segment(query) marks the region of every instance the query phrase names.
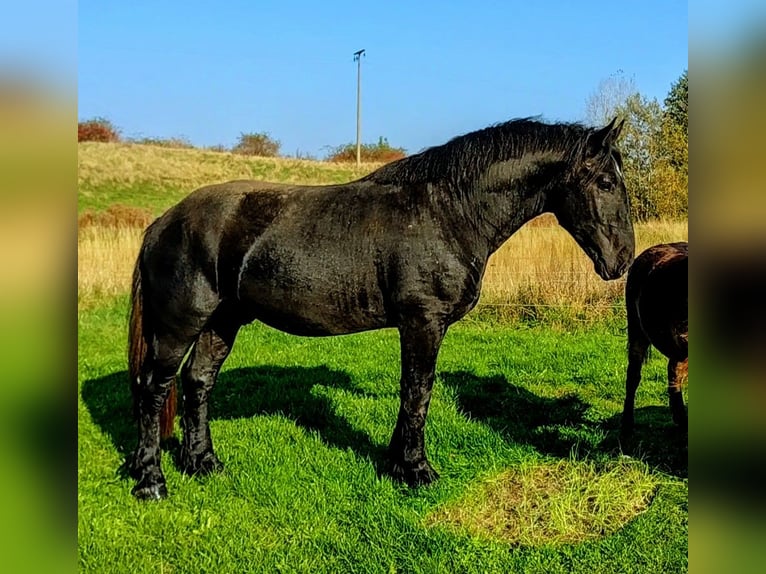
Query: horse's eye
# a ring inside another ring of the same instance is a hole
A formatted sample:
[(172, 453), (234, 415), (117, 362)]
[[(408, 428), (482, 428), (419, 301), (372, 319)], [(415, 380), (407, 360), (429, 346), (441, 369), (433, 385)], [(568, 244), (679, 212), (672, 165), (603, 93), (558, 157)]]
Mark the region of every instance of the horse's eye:
[(612, 187), (612, 182), (609, 178), (604, 176), (600, 176), (597, 180), (596, 184), (601, 190), (605, 191), (609, 191)]

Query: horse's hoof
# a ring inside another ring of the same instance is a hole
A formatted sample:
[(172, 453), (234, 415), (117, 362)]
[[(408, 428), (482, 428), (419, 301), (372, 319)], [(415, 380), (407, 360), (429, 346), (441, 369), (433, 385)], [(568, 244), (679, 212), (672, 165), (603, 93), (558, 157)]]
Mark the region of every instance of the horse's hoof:
[(167, 497), (168, 493), (166, 485), (164, 482), (160, 482), (146, 483), (146, 481), (142, 481), (132, 489), (132, 493), (138, 500), (159, 500)]
[(672, 412), (672, 418), (674, 422), (678, 427), (682, 428), (688, 427), (688, 417), (685, 411), (681, 410), (680, 412)]
[(413, 467), (394, 464), (391, 473), (392, 477), (397, 481), (406, 483), (409, 487), (414, 488), (430, 484), (439, 478), (438, 474), (430, 465), (427, 461), (423, 461)]
[(198, 455), (182, 455), (182, 468), (183, 472), (189, 475), (204, 476), (215, 472), (219, 472), (223, 470), (223, 464), (212, 451), (208, 451)]

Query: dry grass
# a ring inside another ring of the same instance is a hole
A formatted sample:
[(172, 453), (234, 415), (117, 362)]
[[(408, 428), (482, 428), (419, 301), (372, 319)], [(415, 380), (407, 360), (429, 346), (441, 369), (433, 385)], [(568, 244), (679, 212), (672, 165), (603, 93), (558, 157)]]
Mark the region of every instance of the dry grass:
[[(624, 279), (604, 283), (595, 273), (592, 263), (565, 231), (558, 226), (533, 221), (521, 229), (491, 257), (485, 277), (481, 305), (498, 308), (506, 318), (524, 317), (537, 318), (544, 316), (546, 311), (565, 309), (570, 317), (598, 317), (618, 306), (624, 287)], [(133, 265), (140, 245), (142, 230), (150, 218), (145, 211), (116, 206), (102, 214), (81, 216), (79, 230), (78, 286), (80, 303), (85, 305), (103, 296), (120, 295), (128, 292)], [(688, 226), (686, 222), (650, 222), (636, 225), (637, 252), (657, 243), (688, 239)], [(141, 227), (111, 224), (119, 220), (120, 213), (131, 221), (141, 221)], [(82, 223), (86, 217), (92, 218), (88, 224)]]
[[(624, 278), (607, 282), (598, 277), (590, 260), (566, 231), (555, 223), (555, 218), (547, 215), (530, 222), (510, 238), (490, 259), (485, 276), (481, 304), (486, 307), (495, 307), (505, 317), (534, 319), (549, 315), (549, 311), (565, 310), (570, 318), (595, 318), (611, 311), (618, 305), (624, 290)], [(688, 239), (688, 223), (684, 221), (657, 221), (635, 224), (637, 253), (654, 244)]]
[(137, 228), (144, 229), (154, 220), (154, 216), (150, 210), (143, 208), (116, 204), (109, 206), (105, 211), (97, 211), (87, 210), (78, 217), (78, 229), (82, 229), (92, 227), (115, 228)]
[(597, 538), (616, 532), (630, 520), (646, 509), (658, 484), (657, 478), (650, 474), (644, 465), (634, 462), (622, 461), (600, 465), (587, 461), (576, 462), (563, 460), (552, 464), (527, 464), (492, 477), (475, 486), (460, 499), (438, 509), (426, 518), (426, 524), (469, 533), (474, 536), (525, 546), (575, 543)]
[(101, 298), (129, 293), (133, 266), (140, 246), (143, 230), (139, 227), (84, 226), (79, 228), (78, 239), (78, 306), (89, 307), (96, 304)]
[(83, 142), (78, 145), (78, 181), (81, 191), (105, 184), (130, 185), (145, 182), (190, 190), (203, 185), (234, 179), (256, 179), (291, 183), (318, 184), (345, 182), (362, 176), (377, 168), (381, 164), (362, 164), (360, 168), (313, 161), (283, 158), (249, 157), (232, 153), (195, 149), (183, 149), (131, 143), (115, 144), (106, 144), (94, 142)]

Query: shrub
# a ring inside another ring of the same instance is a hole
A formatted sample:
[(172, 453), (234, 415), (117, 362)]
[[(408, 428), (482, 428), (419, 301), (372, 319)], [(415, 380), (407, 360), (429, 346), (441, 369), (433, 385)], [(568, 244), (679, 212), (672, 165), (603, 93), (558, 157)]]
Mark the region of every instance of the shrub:
[[(376, 144), (361, 144), (360, 149), (361, 162), (388, 163), (406, 157), (406, 149), (390, 146), (386, 138), (380, 137)], [(331, 149), (326, 160), (332, 162), (356, 162), (356, 145), (352, 143), (336, 147)]]
[(78, 229), (81, 230), (90, 227), (127, 228), (145, 228), (156, 218), (149, 209), (119, 204), (110, 205), (105, 211), (85, 211), (78, 218)]
[(258, 133), (241, 133), (237, 145), (232, 148), (232, 153), (234, 153), (251, 156), (272, 157), (278, 156), (281, 145), (280, 141), (274, 139), (266, 132)]
[(107, 143), (120, 142), (119, 132), (109, 120), (102, 118), (94, 118), (78, 123), (78, 142), (87, 141), (91, 141)]

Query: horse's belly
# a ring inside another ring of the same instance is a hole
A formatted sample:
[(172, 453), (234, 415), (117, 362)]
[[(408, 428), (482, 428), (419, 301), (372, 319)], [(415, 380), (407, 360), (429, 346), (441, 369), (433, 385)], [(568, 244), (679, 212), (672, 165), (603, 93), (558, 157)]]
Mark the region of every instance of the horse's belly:
[(342, 289), (342, 278), (338, 278), (336, 284), (298, 282), (291, 286), (281, 286), (278, 281), (244, 281), (240, 284), (239, 295), (241, 303), (252, 317), (280, 330), (297, 335), (312, 336), (324, 336), (345, 334), (387, 327), (387, 321), (382, 299), (379, 293), (370, 293), (370, 288)]

